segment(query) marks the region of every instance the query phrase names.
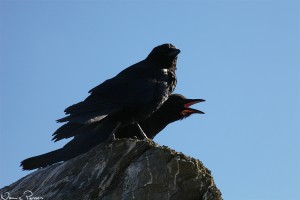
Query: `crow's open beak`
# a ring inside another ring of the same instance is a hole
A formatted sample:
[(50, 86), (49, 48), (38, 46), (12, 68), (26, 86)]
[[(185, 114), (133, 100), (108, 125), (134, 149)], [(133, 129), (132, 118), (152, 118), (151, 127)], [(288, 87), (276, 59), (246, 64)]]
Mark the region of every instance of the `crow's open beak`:
[(186, 101), (184, 105), (184, 109), (185, 108), (182, 112), (182, 114), (192, 114), (196, 113), (201, 114), (205, 114), (204, 112), (196, 109), (190, 108), (190, 106), (195, 104), (198, 103), (206, 101), (203, 99), (187, 99), (184, 101)]

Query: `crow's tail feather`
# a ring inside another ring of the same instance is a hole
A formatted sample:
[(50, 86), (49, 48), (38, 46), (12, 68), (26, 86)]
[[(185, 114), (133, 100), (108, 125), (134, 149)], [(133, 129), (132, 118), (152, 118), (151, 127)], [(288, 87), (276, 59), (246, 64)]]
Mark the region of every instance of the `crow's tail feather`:
[(63, 149), (57, 149), (59, 150), (55, 150), (48, 153), (33, 157), (26, 159), (22, 161), (20, 166), (24, 169), (22, 170), (32, 170), (38, 168), (46, 167), (47, 166), (64, 160), (62, 153)]
[(116, 131), (121, 124), (118, 120), (114, 119), (105, 119), (103, 121), (81, 127), (80, 130), (81, 133), (75, 134), (75, 137), (62, 148), (57, 150), (52, 151), (48, 153), (26, 159), (21, 162), (21, 167), (25, 170), (30, 170), (38, 168), (42, 168), (53, 164), (58, 162), (65, 161), (78, 156), (82, 154), (87, 152), (99, 144), (104, 142), (109, 139), (113, 131)]

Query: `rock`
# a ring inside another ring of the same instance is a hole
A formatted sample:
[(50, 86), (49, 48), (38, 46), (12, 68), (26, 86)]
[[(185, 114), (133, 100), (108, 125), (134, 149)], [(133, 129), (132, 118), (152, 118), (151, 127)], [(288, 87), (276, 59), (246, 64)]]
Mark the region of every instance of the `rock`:
[(23, 199), (46, 199), (65, 200), (69, 199), (76, 200), (127, 200), (134, 199), (141, 200), (145, 199), (162, 200), (166, 199), (177, 200), (192, 200), (196, 199), (207, 200), (217, 200), (221, 199), (221, 192), (217, 189), (210, 172), (200, 161), (189, 157), (163, 146), (163, 148), (152, 141), (147, 141), (128, 139), (118, 139), (111, 143), (104, 143), (97, 146), (85, 154), (70, 160), (62, 163), (58, 163), (36, 171), (30, 174), (10, 185), (0, 189), (1, 198), (5, 199), (23, 197)]

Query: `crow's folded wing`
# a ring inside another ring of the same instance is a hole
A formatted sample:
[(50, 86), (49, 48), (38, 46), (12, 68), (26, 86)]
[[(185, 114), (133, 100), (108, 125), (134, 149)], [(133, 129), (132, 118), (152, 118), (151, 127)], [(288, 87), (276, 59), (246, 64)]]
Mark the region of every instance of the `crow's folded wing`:
[(57, 121), (60, 122), (64, 122), (68, 121), (84, 123), (88, 123), (96, 121), (103, 119), (106, 115), (118, 112), (125, 108), (134, 106), (144, 105), (155, 99), (159, 85), (157, 82), (149, 80), (142, 78), (135, 78), (135, 79), (124, 77), (118, 76), (107, 80), (101, 84), (90, 90), (91, 95), (83, 101), (68, 107), (65, 111), (65, 113), (70, 115)]

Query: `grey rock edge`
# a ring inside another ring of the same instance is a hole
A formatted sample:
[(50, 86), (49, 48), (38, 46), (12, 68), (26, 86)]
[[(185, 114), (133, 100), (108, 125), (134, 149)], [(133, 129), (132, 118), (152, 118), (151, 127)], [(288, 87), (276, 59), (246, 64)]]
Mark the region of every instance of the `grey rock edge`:
[(36, 171), (22, 178), (16, 182), (10, 185), (0, 189), (0, 193), (4, 198), (8, 196), (13, 197), (24, 197), (29, 196), (42, 199), (69, 200), (67, 199), (84, 200), (128, 200), (133, 199), (142, 200), (146, 199), (161, 200), (167, 199), (174, 200), (192, 200), (196, 199), (207, 200), (222, 200), (221, 193), (214, 183), (213, 178), (209, 170), (198, 160), (186, 156), (164, 146), (160, 146), (152, 141), (147, 141), (128, 139), (118, 139), (111, 143), (104, 143), (97, 146), (85, 154), (65, 162), (56, 164)]

